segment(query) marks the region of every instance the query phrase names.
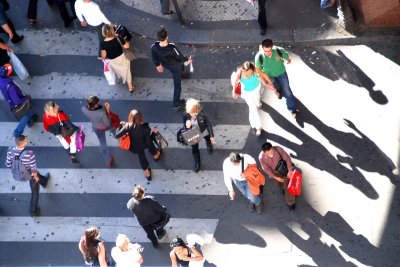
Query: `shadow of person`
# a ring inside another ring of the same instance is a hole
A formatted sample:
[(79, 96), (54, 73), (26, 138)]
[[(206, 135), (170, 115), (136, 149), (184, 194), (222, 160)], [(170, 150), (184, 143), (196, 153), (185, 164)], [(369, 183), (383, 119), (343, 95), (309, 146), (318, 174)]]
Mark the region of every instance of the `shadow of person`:
[[(341, 254), (339, 249), (345, 253), (350, 257), (368, 266), (391, 266), (390, 262), (394, 263), (393, 258), (385, 259), (385, 250), (378, 248), (373, 245), (362, 235), (356, 234), (353, 229), (343, 218), (339, 213), (329, 211), (323, 216), (305, 202), (301, 206), (301, 212), (295, 212), (292, 217), (293, 221), (291, 224), (283, 225), (278, 225), (279, 230), (298, 248), (311, 257), (317, 266), (339, 266), (352, 267), (357, 265), (352, 262), (347, 261)], [(335, 240), (332, 245), (327, 244), (328, 240), (327, 235)], [(383, 261), (390, 265), (382, 265)], [(308, 265), (298, 265), (302, 267)], [(321, 234), (324, 233), (324, 238)]]
[(359, 137), (353, 133), (339, 131), (325, 124), (305, 107), (300, 101), (297, 102), (302, 113), (299, 119), (303, 123), (307, 123), (314, 126), (332, 145), (338, 148), (349, 156), (336, 155), (337, 158), (340, 163), (344, 163), (353, 166), (358, 167), (369, 172), (376, 172), (389, 178), (393, 183), (396, 177), (393, 173), (396, 167), (392, 160), (369, 138), (362, 132), (348, 119), (344, 119), (344, 123), (351, 129), (361, 137)]
[[(301, 141), (301, 144), (295, 143), (275, 134), (268, 133), (268, 139), (280, 144), (281, 144), (295, 152), (296, 155), (291, 154), (291, 157), (308, 163), (314, 167), (322, 171), (326, 171), (344, 183), (352, 185), (370, 199), (377, 199), (379, 196), (377, 192), (354, 165), (350, 165), (351, 170), (345, 167), (320, 143), (312, 138), (296, 127), (274, 109), (263, 102), (262, 110), (268, 113), (275, 123), (293, 135)], [(299, 102), (299, 108), (301, 111), (302, 120), (309, 121), (316, 117)], [(318, 121), (323, 124), (319, 119)]]
[(374, 90), (375, 84), (371, 78), (364, 72), (339, 49), (335, 54), (323, 49), (311, 48), (294, 48), (293, 52), (300, 56), (300, 57), (305, 64), (317, 73), (333, 81), (341, 79), (356, 86), (365, 88), (368, 92), (372, 100), (378, 104), (383, 105), (388, 103), (388, 99), (381, 90)]

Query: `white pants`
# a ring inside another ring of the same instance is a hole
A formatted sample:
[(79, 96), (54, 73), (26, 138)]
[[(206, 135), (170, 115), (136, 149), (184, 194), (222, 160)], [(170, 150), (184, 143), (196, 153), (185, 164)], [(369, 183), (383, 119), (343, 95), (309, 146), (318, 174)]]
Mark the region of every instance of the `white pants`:
[(261, 85), (255, 89), (249, 92), (242, 90), (241, 96), (245, 101), (247, 104), (249, 108), (249, 118), (250, 126), (253, 128), (257, 129), (261, 129), (261, 119), (259, 113), (259, 109), (261, 106), (261, 100), (260, 102), (261, 94)]
[(71, 141), (69, 144), (66, 140), (61, 134), (56, 136), (59, 140), (62, 145), (65, 149), (70, 149), (70, 153), (76, 153), (76, 130), (71, 137), (70, 135), (70, 139)]

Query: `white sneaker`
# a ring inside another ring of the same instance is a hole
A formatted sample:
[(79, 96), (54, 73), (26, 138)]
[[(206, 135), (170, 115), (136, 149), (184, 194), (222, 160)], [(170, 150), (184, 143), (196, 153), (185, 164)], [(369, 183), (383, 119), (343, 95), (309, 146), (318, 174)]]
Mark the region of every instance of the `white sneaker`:
[(260, 136), (262, 132), (262, 130), (261, 129), (257, 129), (256, 132), (255, 136), (256, 134), (256, 136)]

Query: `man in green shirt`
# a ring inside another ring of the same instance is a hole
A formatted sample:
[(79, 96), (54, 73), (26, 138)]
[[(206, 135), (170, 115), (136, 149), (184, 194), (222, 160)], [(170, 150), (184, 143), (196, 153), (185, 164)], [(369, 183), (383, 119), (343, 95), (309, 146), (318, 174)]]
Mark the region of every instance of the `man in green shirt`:
[(264, 77), (269, 76), (272, 80), (273, 84), (276, 89), (275, 93), (286, 98), (287, 109), (291, 112), (295, 119), (298, 113), (296, 99), (291, 90), (283, 59), (287, 59), (287, 64), (291, 63), (288, 53), (283, 49), (273, 48), (273, 42), (269, 39), (265, 39), (262, 43), (262, 51), (256, 54), (255, 61), (256, 71), (259, 75)]

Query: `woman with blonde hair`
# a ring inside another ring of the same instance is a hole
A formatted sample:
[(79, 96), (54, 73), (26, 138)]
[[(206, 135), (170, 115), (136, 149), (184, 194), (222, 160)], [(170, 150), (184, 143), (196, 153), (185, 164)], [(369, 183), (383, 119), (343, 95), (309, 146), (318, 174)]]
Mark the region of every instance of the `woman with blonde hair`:
[(232, 97), (236, 100), (238, 96), (235, 92), (236, 85), (240, 82), (241, 84), (241, 92), (240, 96), (244, 99), (249, 108), (249, 119), (251, 128), (254, 130), (256, 136), (260, 136), (262, 132), (261, 117), (260, 119), (259, 109), (262, 105), (261, 100), (262, 89), (262, 85), (270, 87), (273, 81), (267, 81), (262, 77), (258, 75), (255, 71), (255, 66), (253, 62), (247, 61), (240, 67), (239, 67), (236, 73), (232, 75)]
[(127, 236), (123, 234), (118, 234), (116, 241), (116, 245), (111, 251), (111, 255), (115, 262), (117, 267), (140, 267), (143, 262), (143, 258), (140, 253), (144, 249), (138, 243), (132, 244)]
[(149, 181), (152, 179), (151, 172), (145, 153), (146, 147), (152, 155), (154, 160), (157, 161), (161, 153), (155, 147), (152, 141), (151, 136), (151, 130), (148, 123), (145, 123), (142, 113), (138, 110), (134, 109), (129, 114), (127, 122), (123, 121), (120, 122), (120, 125), (117, 129), (115, 138), (121, 138), (124, 134), (129, 134), (130, 142), (130, 146), (129, 150), (133, 153), (138, 155), (139, 161), (141, 166), (144, 171), (146, 179)]
[[(189, 98), (186, 102), (186, 110), (183, 114), (183, 121), (185, 129), (190, 129), (196, 127), (198, 127), (204, 138), (206, 142), (207, 148), (207, 152), (210, 156), (213, 152), (213, 148), (212, 144), (215, 144), (215, 139), (212, 125), (209, 120), (205, 113), (202, 109), (202, 107), (199, 101), (192, 98)], [(200, 156), (199, 143), (192, 145), (192, 154), (194, 158), (194, 172), (199, 172), (200, 168), (200, 162), (201, 164)]]
[(104, 60), (109, 59), (110, 64), (112, 68), (119, 78), (122, 78), (123, 84), (127, 83), (129, 92), (132, 93), (135, 88), (132, 80), (132, 76), (130, 66), (130, 62), (125, 56), (123, 52), (122, 46), (127, 49), (131, 48), (130, 47), (130, 43), (116, 36), (113, 26), (105, 24), (102, 28), (102, 34), (105, 39), (100, 44), (101, 54), (101, 58)]
[(70, 158), (71, 163), (79, 163), (76, 157), (76, 134), (79, 128), (71, 122), (69, 116), (60, 109), (58, 104), (54, 101), (50, 101), (45, 104), (44, 108), (43, 119), (43, 123), (44, 129), (48, 132), (53, 133), (59, 140), (62, 145), (66, 150)]
[(82, 254), (85, 261), (85, 265), (90, 266), (97, 266), (108, 267), (108, 261), (105, 247), (104, 242), (99, 239), (100, 233), (99, 229), (93, 226), (91, 226), (85, 230), (85, 234), (81, 237), (78, 245), (79, 249)]

